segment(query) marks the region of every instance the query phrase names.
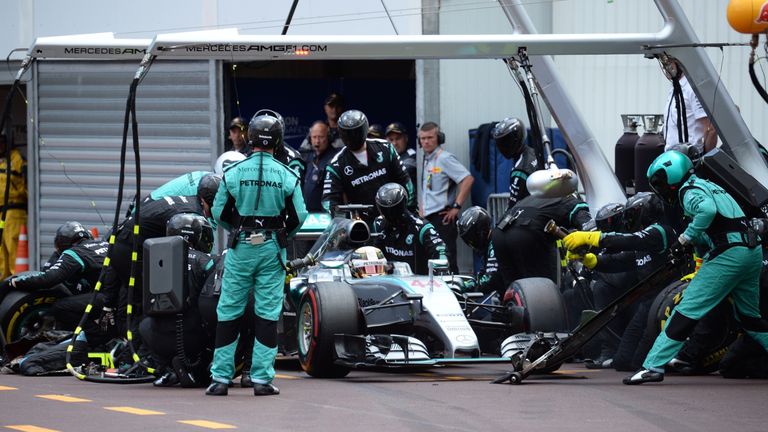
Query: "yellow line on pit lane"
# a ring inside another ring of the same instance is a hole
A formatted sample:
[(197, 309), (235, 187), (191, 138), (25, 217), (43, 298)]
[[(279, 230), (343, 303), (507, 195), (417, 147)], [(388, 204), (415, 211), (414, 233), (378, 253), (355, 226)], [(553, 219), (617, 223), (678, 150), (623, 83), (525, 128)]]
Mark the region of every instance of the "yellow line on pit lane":
[(144, 416), (149, 415), (165, 415), (165, 413), (163, 412), (156, 411), (137, 408), (123, 406), (123, 407), (117, 406), (119, 407), (104, 407), (104, 409), (119, 412), (127, 413), (131, 414)]
[(9, 429), (16, 430), (24, 432), (60, 432), (57, 430), (39, 427), (31, 425), (8, 425), (4, 427)]
[(296, 376), (294, 375), (276, 374), (275, 377), (277, 378), (293, 380), (300, 379), (304, 379), (305, 377)]
[(18, 390), (17, 388), (8, 386), (0, 386), (0, 391), (17, 390)]
[(46, 395), (35, 395), (35, 397), (69, 403), (74, 403), (91, 402), (91, 400), (87, 399), (69, 396), (63, 395), (50, 394)]
[(215, 422), (204, 420), (179, 420), (178, 423), (187, 424), (200, 427), (211, 429), (237, 429), (237, 427), (232, 425)]

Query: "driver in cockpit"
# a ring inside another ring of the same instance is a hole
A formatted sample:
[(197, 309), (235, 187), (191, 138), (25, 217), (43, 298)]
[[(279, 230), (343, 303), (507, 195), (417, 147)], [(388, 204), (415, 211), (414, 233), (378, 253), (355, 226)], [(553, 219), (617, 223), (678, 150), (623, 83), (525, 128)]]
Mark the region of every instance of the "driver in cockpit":
[(388, 265), (387, 260), (381, 250), (372, 246), (365, 246), (357, 249), (353, 252), (349, 260), (350, 271), (353, 278), (364, 278), (386, 274)]

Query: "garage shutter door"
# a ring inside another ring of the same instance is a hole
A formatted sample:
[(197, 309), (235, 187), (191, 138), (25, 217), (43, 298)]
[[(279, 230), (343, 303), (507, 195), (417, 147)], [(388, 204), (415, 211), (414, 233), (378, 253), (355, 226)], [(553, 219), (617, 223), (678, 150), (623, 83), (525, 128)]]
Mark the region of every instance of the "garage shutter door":
[[(43, 62), (37, 64), (36, 78), (37, 126), (35, 132), (37, 146), (32, 153), (38, 181), (35, 196), (37, 213), (35, 235), (38, 257), (44, 260), (53, 252), (53, 238), (59, 225), (68, 220), (78, 220), (87, 227), (98, 227), (102, 237), (111, 225), (117, 197), (120, 164), (119, 159), (125, 107), (130, 83), (137, 66), (136, 62), (78, 62)], [(216, 70), (211, 62), (157, 62), (139, 87), (137, 95), (137, 114), (139, 125), (142, 169), (142, 196), (172, 178), (192, 170), (209, 170), (216, 155), (221, 135), (218, 104)], [(135, 193), (135, 175), (129, 130), (128, 162), (122, 214)]]

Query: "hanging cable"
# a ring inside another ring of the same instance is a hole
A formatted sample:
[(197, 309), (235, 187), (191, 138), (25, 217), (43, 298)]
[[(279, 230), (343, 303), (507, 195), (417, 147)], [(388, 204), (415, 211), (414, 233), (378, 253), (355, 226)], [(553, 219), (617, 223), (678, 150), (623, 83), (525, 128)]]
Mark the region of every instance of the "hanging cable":
[(383, 7), (388, 18), (396, 35), (400, 35), (390, 13), (384, 1), (385, 0), (381, 0), (382, 7)]
[(756, 57), (755, 53), (759, 42), (759, 35), (755, 33), (752, 37), (750, 44), (751, 49), (748, 66), (749, 71), (749, 75), (752, 83), (758, 93), (765, 102), (768, 103), (768, 93), (762, 85), (759, 80), (757, 76), (754, 68), (756, 61)]
[(299, 0), (294, 0), (289, 11), (289, 13), (287, 17), (281, 33), (281, 35), (286, 35), (288, 31), (290, 25), (296, 8)]
[[(135, 107), (136, 94), (137, 88), (156, 57), (148, 53), (144, 58), (130, 86), (126, 106), (120, 156), (120, 169), (117, 199), (112, 227), (110, 231), (108, 248), (98, 280), (94, 288), (93, 294), (81, 318), (67, 347), (65, 361), (67, 370), (78, 379), (97, 382), (135, 383), (152, 381), (153, 377), (120, 377), (114, 378), (88, 375), (76, 370), (71, 363), (71, 354), (74, 349), (74, 345), (92, 311), (94, 300), (100, 291), (105, 279), (106, 274), (111, 271), (110, 266), (113, 255), (120, 218), (120, 209), (122, 205), (125, 181), (126, 160), (129, 124), (132, 130), (132, 145), (134, 153), (136, 172), (136, 197), (140, 196), (141, 178), (138, 126)], [(145, 368), (148, 373), (153, 374), (156, 370), (140, 363), (140, 359), (133, 346), (133, 334), (131, 330), (131, 319), (133, 308), (132, 300), (137, 271), (138, 249), (140, 230), (140, 215), (141, 199), (135, 199), (133, 238), (130, 272), (128, 286), (126, 312), (126, 339), (133, 360), (137, 366)]]

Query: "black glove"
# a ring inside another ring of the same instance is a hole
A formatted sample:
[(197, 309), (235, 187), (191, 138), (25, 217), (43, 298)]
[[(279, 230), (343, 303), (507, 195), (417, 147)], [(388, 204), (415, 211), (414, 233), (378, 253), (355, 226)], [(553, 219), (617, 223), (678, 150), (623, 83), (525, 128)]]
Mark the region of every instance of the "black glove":
[(693, 248), (691, 243), (683, 244), (676, 240), (669, 248), (670, 253), (674, 256), (680, 258), (684, 257), (691, 254)]

